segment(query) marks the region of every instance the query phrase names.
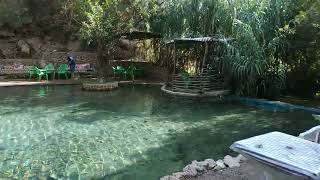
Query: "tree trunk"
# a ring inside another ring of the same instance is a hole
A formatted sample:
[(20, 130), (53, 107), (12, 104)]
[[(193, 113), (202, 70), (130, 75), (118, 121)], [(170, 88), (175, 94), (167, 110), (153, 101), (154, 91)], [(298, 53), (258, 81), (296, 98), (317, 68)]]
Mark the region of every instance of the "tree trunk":
[(97, 71), (98, 81), (104, 81), (102, 80), (106, 78), (105, 70), (106, 66), (106, 63), (104, 59), (103, 52), (103, 44), (100, 39), (98, 42), (97, 49)]
[[(98, 79), (100, 82), (108, 80), (108, 79), (110, 76), (112, 71), (111, 70), (111, 64), (112, 62), (108, 59), (106, 59), (104, 55), (105, 49), (103, 44), (101, 40), (98, 41), (97, 52), (97, 71)], [(108, 50), (107, 57), (110, 57), (110, 54)]]

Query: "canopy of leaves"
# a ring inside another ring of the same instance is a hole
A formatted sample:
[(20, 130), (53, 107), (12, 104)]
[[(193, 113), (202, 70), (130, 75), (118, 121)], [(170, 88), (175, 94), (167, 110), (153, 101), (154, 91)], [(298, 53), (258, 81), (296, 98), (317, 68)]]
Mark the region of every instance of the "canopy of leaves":
[(140, 11), (139, 7), (136, 1), (120, 0), (106, 0), (102, 1), (86, 0), (79, 0), (79, 12), (82, 12), (81, 26), (80, 33), (82, 38), (88, 40), (89, 42), (103, 39), (107, 43), (112, 40), (115, 35), (127, 32), (135, 28), (143, 29), (143, 22), (144, 18)]

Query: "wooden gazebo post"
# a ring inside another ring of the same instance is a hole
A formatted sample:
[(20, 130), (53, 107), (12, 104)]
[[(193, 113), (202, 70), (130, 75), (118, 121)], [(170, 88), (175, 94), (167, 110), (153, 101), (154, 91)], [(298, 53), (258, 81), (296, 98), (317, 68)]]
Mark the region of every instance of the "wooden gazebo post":
[(204, 78), (203, 75), (204, 69), (208, 56), (208, 50), (209, 46), (208, 42), (205, 42), (205, 52), (202, 63), (201, 68), (201, 74), (199, 75), (201, 80), (200, 83), (200, 88), (199, 92), (203, 92), (204, 91), (203, 89), (204, 85), (203, 82)]
[(208, 56), (208, 50), (209, 46), (208, 42), (205, 42), (205, 53), (203, 59), (201, 70), (201, 75), (203, 73), (204, 67), (206, 63)]

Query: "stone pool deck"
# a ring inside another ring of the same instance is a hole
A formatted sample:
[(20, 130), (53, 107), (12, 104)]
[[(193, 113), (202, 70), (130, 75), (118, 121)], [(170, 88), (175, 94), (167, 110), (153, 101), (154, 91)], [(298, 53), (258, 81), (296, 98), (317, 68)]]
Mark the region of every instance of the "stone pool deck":
[(81, 81), (71, 80), (62, 80), (44, 81), (37, 81), (19, 80), (3, 80), (1, 81), (0, 82), (0, 87), (5, 87), (22, 86), (38, 86), (55, 85), (80, 85), (81, 83)]
[[(23, 86), (40, 86), (59, 85), (80, 85), (84, 82), (81, 80), (62, 80), (44, 81), (31, 81), (23, 79), (16, 79), (14, 80), (1, 80), (0, 83), (0, 87), (4, 87)], [(148, 81), (139, 80), (135, 81), (119, 81), (119, 84), (125, 84), (144, 85), (162, 85), (165, 83), (159, 82), (154, 82)]]

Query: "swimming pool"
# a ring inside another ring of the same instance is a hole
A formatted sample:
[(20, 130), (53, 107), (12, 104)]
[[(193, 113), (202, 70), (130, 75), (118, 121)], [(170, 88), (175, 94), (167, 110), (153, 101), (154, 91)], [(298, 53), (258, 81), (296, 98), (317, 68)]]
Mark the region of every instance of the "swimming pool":
[(55, 178), (86, 179), (103, 179), (147, 180), (158, 179), (163, 176), (180, 170), (193, 160), (202, 160), (208, 158), (218, 159), (231, 152), (228, 148), (234, 141), (272, 131), (279, 131), (296, 135), (319, 123), (310, 114), (303, 112), (273, 112), (233, 103), (229, 103), (213, 100), (204, 100), (176, 98), (163, 94), (158, 86), (125, 86), (113, 92), (82, 92), (78, 86), (52, 86), (50, 87), (20, 87), (0, 88), (0, 178), (14, 178), (18, 179), (35, 177), (42, 178), (51, 177)]

